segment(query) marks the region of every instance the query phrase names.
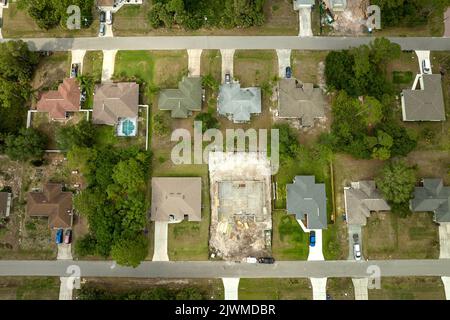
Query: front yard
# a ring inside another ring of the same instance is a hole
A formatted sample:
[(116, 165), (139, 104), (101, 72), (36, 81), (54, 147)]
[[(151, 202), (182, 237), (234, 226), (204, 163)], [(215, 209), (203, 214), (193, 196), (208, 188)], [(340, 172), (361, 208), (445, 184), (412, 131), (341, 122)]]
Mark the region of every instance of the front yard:
[(381, 289), (372, 289), (368, 291), (369, 295), (369, 300), (445, 300), (444, 287), (442, 281), (439, 277), (403, 277), (399, 278), (391, 277), (381, 277)]
[(329, 52), (327, 51), (306, 51), (292, 50), (291, 55), (291, 59), (292, 73), (294, 77), (303, 82), (308, 83), (312, 83), (316, 85), (322, 84), (326, 83), (323, 75), (325, 67), (325, 59)]
[(303, 278), (288, 279), (280, 278), (272, 279), (240, 279), (239, 288), (239, 299), (242, 300), (312, 300), (312, 287), (309, 279)]
[(354, 287), (351, 278), (327, 278), (327, 295), (329, 295), (332, 300), (355, 300), (354, 293)]
[(0, 277), (0, 300), (58, 300), (59, 297), (60, 281), (58, 277)]

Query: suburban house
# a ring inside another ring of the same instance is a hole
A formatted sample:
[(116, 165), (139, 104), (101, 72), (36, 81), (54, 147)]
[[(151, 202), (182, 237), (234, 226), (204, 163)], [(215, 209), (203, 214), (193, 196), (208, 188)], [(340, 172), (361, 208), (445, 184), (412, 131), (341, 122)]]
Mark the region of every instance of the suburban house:
[(293, 4), (294, 6), (294, 10), (298, 10), (302, 8), (310, 8), (314, 6), (315, 4), (315, 0), (294, 0)]
[(0, 192), (0, 218), (9, 217), (10, 213), (11, 206), (12, 200), (12, 194), (8, 192)]
[(139, 102), (139, 85), (134, 82), (122, 82), (120, 83), (107, 83), (96, 86), (95, 90), (93, 112), (93, 123), (96, 124), (116, 126), (116, 134), (119, 136), (137, 136), (137, 129)]
[(194, 221), (201, 221), (202, 193), (201, 177), (157, 177), (152, 179), (152, 194), (151, 217), (151, 221), (179, 221), (183, 220)]
[(419, 74), (415, 80), (412, 89), (404, 89), (401, 95), (401, 103), (402, 107), (403, 121), (444, 121), (446, 120), (441, 75), (439, 74)]
[(238, 82), (221, 84), (218, 99), (218, 112), (220, 115), (228, 117), (228, 119), (236, 123), (242, 123), (249, 122), (252, 114), (261, 114), (261, 89), (257, 87), (241, 88)]
[(65, 78), (63, 83), (59, 85), (58, 90), (53, 90), (43, 93), (40, 98), (36, 106), (36, 110), (40, 112), (48, 112), (51, 119), (54, 120), (66, 120), (70, 112), (76, 112), (80, 110), (80, 98), (81, 94), (79, 86), (77, 80), (74, 78)]
[(106, 10), (110, 10), (113, 12), (117, 12), (123, 5), (130, 4), (136, 4), (134, 5), (142, 4), (144, 0), (97, 0), (96, 3), (98, 8), (99, 8), (106, 11)]
[(178, 89), (163, 89), (160, 93), (158, 103), (158, 108), (161, 110), (171, 110), (171, 118), (186, 118), (191, 115), (193, 111), (201, 111), (202, 107), (202, 77), (184, 77), (178, 84)]
[(295, 214), (297, 220), (301, 225), (303, 230), (326, 229), (327, 227), (327, 203), (325, 185), (324, 183), (316, 184), (314, 176), (296, 176), (293, 184), (287, 184), (287, 210), (288, 214)]
[(319, 88), (314, 88), (313, 84), (309, 83), (302, 83), (293, 78), (288, 79), (280, 79), (278, 86), (278, 117), (292, 119), (300, 119), (302, 127), (310, 127), (314, 125), (314, 120), (326, 117), (325, 116), (325, 110), (326, 102), (321, 89)]
[(27, 215), (33, 217), (48, 217), (49, 226), (52, 228), (69, 228), (72, 224), (72, 192), (62, 192), (62, 184), (52, 183), (47, 183), (44, 187), (42, 192), (29, 192), (27, 195)]
[(371, 180), (369, 181), (363, 181), (351, 182), (351, 187), (344, 187), (344, 192), (345, 210), (346, 220), (349, 225), (358, 225), (365, 226), (368, 218), (370, 217), (371, 212), (389, 211), (391, 206), (384, 200), (376, 186), (375, 181)]
[(425, 212), (430, 211), (434, 213), (434, 221), (437, 223), (450, 222), (450, 187), (443, 185), (443, 179), (433, 179), (430, 178), (422, 180), (422, 187), (416, 187), (414, 193), (414, 198), (410, 202), (410, 209), (414, 212)]

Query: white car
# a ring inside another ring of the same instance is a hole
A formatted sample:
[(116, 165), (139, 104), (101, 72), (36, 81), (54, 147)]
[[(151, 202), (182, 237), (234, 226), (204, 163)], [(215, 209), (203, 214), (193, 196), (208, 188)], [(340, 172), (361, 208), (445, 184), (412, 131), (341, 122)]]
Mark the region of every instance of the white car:
[(111, 25), (112, 23), (112, 13), (109, 9), (107, 12), (106, 10), (106, 24)]
[(430, 60), (429, 59), (426, 59), (422, 60), (422, 70), (424, 74), (432, 74), (431, 65)]
[(355, 243), (353, 247), (354, 251), (354, 256), (355, 260), (359, 261), (360, 259), (361, 261), (361, 254), (360, 245), (357, 243)]
[(253, 257), (248, 257), (245, 259), (246, 263), (258, 263), (258, 262), (257, 258)]

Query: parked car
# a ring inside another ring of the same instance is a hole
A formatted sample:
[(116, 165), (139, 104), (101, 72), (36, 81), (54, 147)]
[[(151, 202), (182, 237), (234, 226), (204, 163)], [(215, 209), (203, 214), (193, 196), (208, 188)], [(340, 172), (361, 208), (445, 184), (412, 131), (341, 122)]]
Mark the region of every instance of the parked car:
[(248, 257), (244, 260), (248, 263), (256, 263), (259, 261), (254, 257)]
[(292, 72), (291, 67), (287, 66), (285, 71), (286, 73), (286, 77), (287, 79), (291, 78), (292, 74)]
[(99, 34), (100, 38), (102, 36), (105, 36), (106, 32), (106, 27), (105, 23), (100, 23), (100, 27)]
[(66, 244), (70, 244), (71, 242), (72, 235), (72, 231), (71, 229), (67, 229), (64, 236), (64, 243)]
[(230, 84), (231, 82), (231, 75), (228, 73), (226, 73), (225, 76), (225, 82), (226, 84)]
[(63, 229), (58, 229), (56, 233), (56, 244), (61, 244), (63, 241)]
[(107, 12), (106, 10), (106, 24), (111, 25), (112, 23), (112, 13), (109, 9)]
[(264, 264), (273, 264), (275, 261), (275, 259), (271, 257), (260, 257), (259, 259), (258, 257), (258, 262)]
[(359, 241), (359, 236), (356, 232), (354, 235), (353, 233), (353, 239), (354, 243), (358, 243)]
[[(86, 89), (82, 89), (81, 91), (80, 98), (80, 102), (82, 102), (82, 103), (86, 101), (87, 93)], [(78, 175), (78, 172), (77, 173)]]
[(8, 3), (8, 1), (6, 0), (0, 0), (0, 5), (6, 6)]
[(106, 13), (104, 11), (100, 11), (100, 19), (99, 17), (100, 23), (105, 23), (106, 21)]
[(316, 243), (316, 238), (315, 231), (310, 231), (309, 240), (311, 248), (312, 247), (314, 247)]
[(73, 65), (72, 63), (71, 72), (71, 78), (73, 78), (78, 76), (79, 68), (79, 64), (75, 63)]
[(355, 243), (353, 247), (355, 261), (356, 260), (358, 261), (361, 260), (361, 253), (360, 244), (356, 243)]
[(426, 59), (422, 60), (422, 69), (424, 74), (432, 74), (431, 65), (431, 64), (429, 59)]

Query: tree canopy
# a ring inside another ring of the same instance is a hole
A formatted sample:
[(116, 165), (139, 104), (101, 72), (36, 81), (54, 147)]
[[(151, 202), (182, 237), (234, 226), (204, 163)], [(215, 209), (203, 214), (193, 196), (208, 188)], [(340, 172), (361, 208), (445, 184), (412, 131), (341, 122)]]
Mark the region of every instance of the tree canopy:
[(26, 129), (21, 129), (18, 135), (10, 135), (6, 137), (5, 142), (5, 153), (13, 160), (23, 161), (36, 160), (41, 160), (44, 154), (45, 147), (47, 143), (47, 138), (35, 129), (31, 128)]

